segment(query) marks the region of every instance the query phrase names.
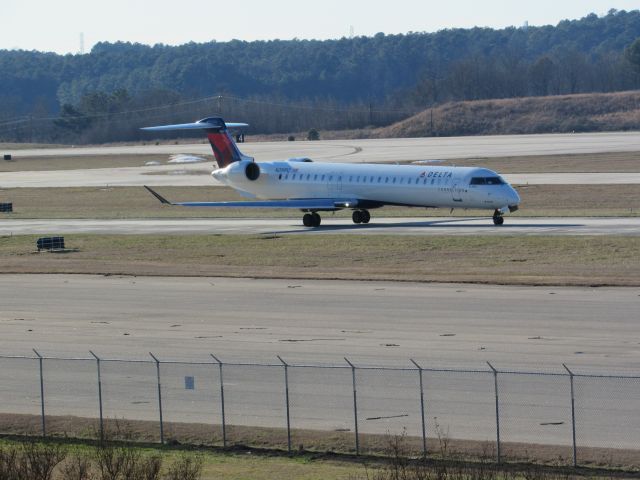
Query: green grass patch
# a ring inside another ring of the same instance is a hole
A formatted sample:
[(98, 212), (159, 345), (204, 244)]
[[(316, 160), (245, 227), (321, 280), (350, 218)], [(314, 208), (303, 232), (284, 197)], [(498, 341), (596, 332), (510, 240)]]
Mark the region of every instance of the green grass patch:
[[(205, 449), (195, 449), (191, 447), (180, 447), (180, 448), (129, 445), (123, 448), (131, 449), (142, 458), (161, 457), (164, 465), (172, 464), (186, 453), (190, 455), (195, 454), (203, 461), (201, 480), (227, 479), (232, 480), (250, 479), (255, 480), (268, 480), (290, 478), (309, 480), (348, 479), (363, 475), (365, 470), (361, 463), (348, 460), (330, 459), (307, 455), (292, 458), (282, 455), (271, 455), (248, 450), (227, 452), (219, 450)], [(64, 466), (75, 456), (92, 458), (95, 454), (97, 448), (91, 443), (76, 441), (65, 441), (61, 443), (55, 441), (42, 443), (42, 445), (61, 445), (68, 457), (54, 469), (53, 480), (66, 480), (63, 474)], [(0, 439), (0, 450), (19, 446), (23, 443), (17, 440)], [(101, 478), (98, 474), (90, 478)]]

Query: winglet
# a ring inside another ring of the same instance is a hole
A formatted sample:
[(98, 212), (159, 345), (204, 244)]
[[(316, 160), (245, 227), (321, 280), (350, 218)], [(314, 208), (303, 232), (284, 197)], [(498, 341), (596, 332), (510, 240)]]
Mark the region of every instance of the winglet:
[(172, 204), (172, 203), (166, 199), (149, 187), (145, 185), (144, 188), (147, 190), (163, 204), (173, 205)]

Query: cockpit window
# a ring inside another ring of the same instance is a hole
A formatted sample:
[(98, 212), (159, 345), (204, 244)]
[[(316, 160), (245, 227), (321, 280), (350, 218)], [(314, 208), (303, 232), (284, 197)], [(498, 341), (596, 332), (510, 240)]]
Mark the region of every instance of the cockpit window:
[(491, 177), (473, 177), (470, 182), (470, 185), (501, 185), (506, 183), (501, 178), (497, 176)]
[(496, 176), (497, 177), (486, 177), (486, 184), (489, 185), (501, 185), (505, 183), (501, 178)]

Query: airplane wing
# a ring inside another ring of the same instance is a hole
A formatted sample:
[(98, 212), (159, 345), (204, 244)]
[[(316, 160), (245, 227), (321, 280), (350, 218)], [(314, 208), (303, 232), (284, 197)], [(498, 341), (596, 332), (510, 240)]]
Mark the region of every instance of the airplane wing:
[(190, 207), (241, 208), (290, 208), (307, 210), (333, 210), (345, 208), (356, 208), (358, 204), (358, 199), (335, 199), (327, 198), (275, 200), (257, 201), (216, 202), (171, 202), (159, 194), (148, 186), (144, 186), (148, 191), (158, 199), (161, 203), (169, 205)]

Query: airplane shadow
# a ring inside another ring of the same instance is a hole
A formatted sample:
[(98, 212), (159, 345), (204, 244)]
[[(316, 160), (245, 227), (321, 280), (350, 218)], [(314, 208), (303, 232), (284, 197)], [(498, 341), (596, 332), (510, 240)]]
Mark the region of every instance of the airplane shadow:
[(555, 223), (551, 224), (547, 223), (543, 224), (529, 223), (510, 224), (506, 223), (501, 226), (494, 226), (489, 216), (486, 224), (466, 224), (461, 222), (467, 222), (471, 220), (479, 220), (479, 217), (472, 218), (467, 218), (440, 220), (428, 220), (416, 222), (404, 222), (379, 224), (373, 223), (367, 224), (321, 225), (320, 227), (295, 230), (283, 230), (268, 232), (271, 234), (280, 234), (295, 233), (299, 234), (334, 231), (350, 231), (391, 230), (399, 228), (418, 228), (422, 227), (431, 229), (444, 228), (449, 229), (454, 228), (462, 231), (470, 229), (479, 229), (498, 232), (507, 230), (514, 230), (526, 228), (546, 229), (571, 228), (585, 227), (584, 224)]

